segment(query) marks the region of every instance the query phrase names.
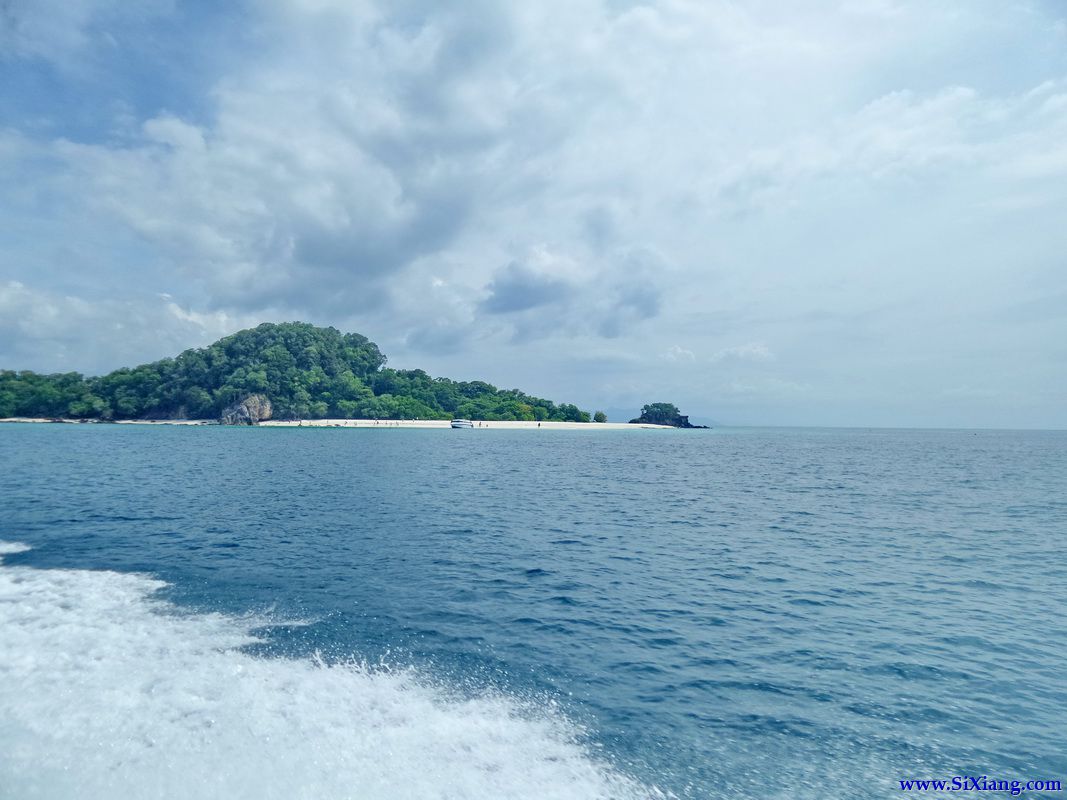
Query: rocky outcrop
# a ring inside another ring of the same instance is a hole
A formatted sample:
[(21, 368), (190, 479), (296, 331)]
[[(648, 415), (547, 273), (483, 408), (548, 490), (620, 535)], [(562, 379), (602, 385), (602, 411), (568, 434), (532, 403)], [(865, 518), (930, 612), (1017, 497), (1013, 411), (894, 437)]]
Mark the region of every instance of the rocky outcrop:
[(696, 429), (708, 427), (690, 424), (688, 415), (682, 415), (675, 405), (668, 403), (655, 403), (644, 406), (640, 417), (630, 420), (630, 424), (650, 424), (670, 426), (680, 428)]
[(688, 415), (678, 415), (669, 419), (639, 417), (629, 421), (630, 424), (646, 424), (665, 425), (679, 428), (694, 429), (703, 429), (709, 426), (692, 425), (689, 421)]
[(225, 409), (221, 415), (220, 420), (221, 424), (236, 425), (253, 425), (263, 420), (269, 420), (272, 416), (272, 406), (269, 398), (261, 394), (252, 394)]

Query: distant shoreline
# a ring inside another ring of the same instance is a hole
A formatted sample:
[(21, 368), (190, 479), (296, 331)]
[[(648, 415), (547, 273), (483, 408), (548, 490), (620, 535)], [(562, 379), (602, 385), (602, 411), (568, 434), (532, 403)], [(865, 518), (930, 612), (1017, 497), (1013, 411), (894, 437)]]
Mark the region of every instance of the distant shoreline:
[[(314, 427), (391, 429), (402, 428), (425, 429), (450, 429), (450, 420), (393, 420), (353, 419), (316, 419), (312, 420), (268, 420), (259, 422), (257, 427)], [(475, 428), (526, 430), (636, 430), (640, 429), (673, 430), (671, 426), (636, 423), (623, 423), (615, 422), (595, 423), (552, 421), (487, 421), (474, 419)], [(103, 421), (91, 419), (13, 417), (0, 419), (0, 423), (39, 424), (95, 424), (200, 426), (221, 424), (214, 420), (125, 420)]]

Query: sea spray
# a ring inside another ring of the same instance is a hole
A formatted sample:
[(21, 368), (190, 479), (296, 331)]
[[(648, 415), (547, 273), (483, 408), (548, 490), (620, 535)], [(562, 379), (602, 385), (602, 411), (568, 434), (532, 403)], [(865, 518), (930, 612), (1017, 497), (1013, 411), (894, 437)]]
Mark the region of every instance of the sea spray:
[[(0, 564), (0, 796), (13, 798), (214, 797), (239, 798), (629, 798), (662, 796), (594, 758), (577, 741), (578, 730), (554, 709), (533, 714), (519, 702), (497, 694), (458, 700), (422, 681), (412, 670), (385, 671), (354, 664), (329, 665), (320, 660), (264, 659), (240, 651), (256, 640), (251, 631), (267, 622), (215, 614), (186, 614), (156, 596), (165, 583), (144, 576), (104, 571), (32, 568)], [(0, 543), (0, 556), (25, 550), (21, 545)]]

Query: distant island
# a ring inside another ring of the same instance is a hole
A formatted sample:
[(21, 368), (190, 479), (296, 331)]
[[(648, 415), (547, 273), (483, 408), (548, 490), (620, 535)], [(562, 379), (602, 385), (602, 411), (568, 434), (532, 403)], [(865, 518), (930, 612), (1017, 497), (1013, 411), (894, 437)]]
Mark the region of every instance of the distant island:
[(630, 420), (630, 424), (642, 424), (663, 425), (680, 428), (693, 429), (706, 429), (707, 426), (692, 425), (687, 415), (682, 415), (677, 407), (670, 403), (653, 403), (642, 407), (642, 412), (640, 417)]
[(117, 420), (211, 419), (229, 423), (251, 423), (271, 419), (406, 419), (445, 420), (455, 417), (492, 421), (532, 421), (591, 422), (591, 414), (570, 403), (559, 404), (512, 389), (506, 391), (484, 382), (433, 378), (421, 369), (398, 370), (385, 367), (386, 357), (368, 337), (298, 322), (265, 324), (230, 335), (205, 348), (188, 350), (174, 357), (92, 378), (75, 373), (43, 375), (28, 371), (0, 370), (0, 418), (24, 417)]

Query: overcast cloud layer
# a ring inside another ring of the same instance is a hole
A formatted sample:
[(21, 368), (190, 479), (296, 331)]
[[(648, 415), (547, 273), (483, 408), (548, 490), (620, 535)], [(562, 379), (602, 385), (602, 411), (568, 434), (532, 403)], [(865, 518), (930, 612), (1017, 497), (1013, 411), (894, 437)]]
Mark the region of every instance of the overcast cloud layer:
[(97, 372), (163, 357), (262, 321), (305, 320), (366, 334), (381, 345), (394, 365), (494, 383), (596, 408), (630, 408), (661, 399), (727, 423), (1040, 427), (1067, 427), (1067, 8), (1052, 0), (862, 0), (621, 2), (445, 3), (289, 0), (233, 6), (177, 0), (0, 0), (0, 367)]

